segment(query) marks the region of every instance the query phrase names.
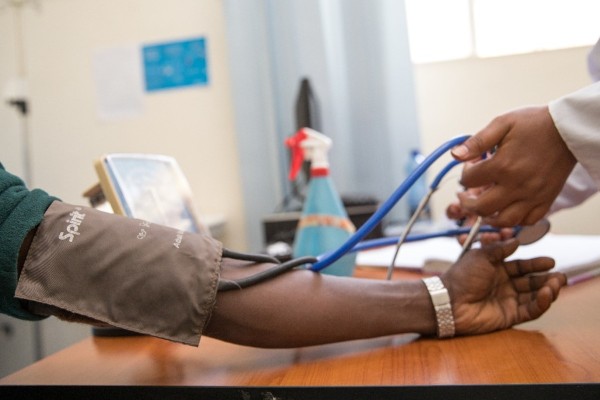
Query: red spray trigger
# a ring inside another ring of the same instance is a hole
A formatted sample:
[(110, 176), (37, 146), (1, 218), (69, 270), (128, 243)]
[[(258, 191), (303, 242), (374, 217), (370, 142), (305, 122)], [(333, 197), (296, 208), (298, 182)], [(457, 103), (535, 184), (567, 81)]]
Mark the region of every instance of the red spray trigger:
[(302, 166), (304, 159), (304, 151), (301, 144), (307, 137), (307, 135), (303, 129), (299, 129), (294, 135), (290, 137), (285, 140), (285, 145), (290, 148), (292, 152), (292, 156), (289, 175), (289, 180), (294, 180)]

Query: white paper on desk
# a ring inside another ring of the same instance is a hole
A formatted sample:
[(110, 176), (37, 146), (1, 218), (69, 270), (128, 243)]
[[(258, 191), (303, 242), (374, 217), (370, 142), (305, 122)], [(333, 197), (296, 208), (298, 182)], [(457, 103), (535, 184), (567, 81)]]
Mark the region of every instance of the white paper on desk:
[[(432, 259), (452, 261), (457, 259), (461, 251), (461, 247), (455, 238), (434, 238), (428, 240), (415, 242), (405, 243), (401, 246), (395, 262), (396, 267), (412, 269), (421, 269), (428, 260)], [(392, 260), (395, 250), (395, 246), (388, 246), (359, 252), (356, 258), (356, 264), (360, 265), (378, 267), (388, 267)]]
[(568, 276), (572, 276), (580, 272), (600, 267), (600, 236), (594, 235), (561, 235), (549, 233), (539, 241), (529, 245), (520, 247), (510, 259), (520, 258), (525, 259), (543, 256), (547, 256), (553, 258), (556, 264), (554, 270), (564, 272)]
[[(539, 241), (529, 245), (520, 246), (517, 250), (509, 259), (526, 259), (544, 256), (553, 258), (556, 263), (555, 270), (563, 272), (570, 276), (592, 269), (600, 268), (600, 236), (592, 235), (561, 235), (549, 233)], [(436, 238), (420, 242), (404, 243), (401, 247), (395, 265), (402, 268), (421, 269), (428, 260), (441, 260), (453, 262), (460, 256), (461, 247), (455, 238)], [(392, 259), (396, 246), (387, 246), (387, 247), (359, 252), (356, 261), (357, 265), (388, 267)]]

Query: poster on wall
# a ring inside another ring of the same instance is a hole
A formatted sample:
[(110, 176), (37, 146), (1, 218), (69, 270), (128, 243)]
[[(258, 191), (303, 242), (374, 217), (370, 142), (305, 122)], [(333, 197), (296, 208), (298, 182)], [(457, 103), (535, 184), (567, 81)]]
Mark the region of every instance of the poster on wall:
[(189, 39), (142, 45), (145, 91), (152, 92), (194, 86), (208, 86), (208, 78), (206, 48), (206, 40), (203, 36)]
[(203, 36), (191, 39), (168, 41), (159, 43), (123, 45), (115, 47), (98, 49), (94, 52), (93, 63), (94, 80), (96, 91), (98, 117), (104, 121), (116, 121), (139, 116), (143, 113), (143, 101), (144, 93), (149, 93), (171, 89), (202, 86), (207, 86), (209, 82), (208, 75), (206, 47), (206, 40)]
[(93, 65), (98, 117), (104, 121), (114, 121), (132, 118), (141, 115), (143, 111), (143, 89), (139, 58), (139, 45), (124, 45), (118, 47), (98, 49), (94, 52)]

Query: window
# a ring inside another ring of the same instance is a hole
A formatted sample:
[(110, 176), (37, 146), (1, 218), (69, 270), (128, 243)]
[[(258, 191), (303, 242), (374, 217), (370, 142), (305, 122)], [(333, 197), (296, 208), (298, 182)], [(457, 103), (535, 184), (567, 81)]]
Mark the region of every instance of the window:
[(600, 36), (600, 26), (597, 19), (600, 14), (600, 1), (596, 0), (405, 0), (412, 61), (416, 63), (423, 63), (471, 57), (491, 57), (589, 45), (595, 43)]

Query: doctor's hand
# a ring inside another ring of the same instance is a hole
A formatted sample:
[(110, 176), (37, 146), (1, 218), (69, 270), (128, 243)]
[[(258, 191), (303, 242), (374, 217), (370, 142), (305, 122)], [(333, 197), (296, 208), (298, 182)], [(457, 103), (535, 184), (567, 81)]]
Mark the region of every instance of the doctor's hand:
[(554, 266), (554, 261), (550, 258), (544, 257), (527, 260), (504, 261), (519, 247), (516, 239), (500, 242), (478, 249), (470, 250), (441, 277), (451, 297), (457, 335), (479, 334), (503, 329), (538, 318), (546, 311), (557, 297), (561, 288), (566, 284), (565, 274), (546, 272)]
[[(482, 130), (452, 150), (452, 154), (457, 160), (464, 161), (473, 160), (478, 161), (462, 171), (461, 184), (467, 188), (485, 188), (478, 196), (468, 191), (458, 194), (461, 205), (466, 211), (485, 217), (484, 222), (496, 226), (530, 225), (541, 219), (548, 211), (551, 205), (558, 195), (577, 161), (563, 141), (555, 126), (547, 106), (518, 109), (497, 117)], [(485, 159), (481, 159), (481, 154), (495, 150), (493, 155)]]
[[(458, 226), (466, 228), (471, 227), (475, 222), (477, 218), (477, 215), (464, 209), (458, 201), (456, 202), (450, 203), (446, 209), (446, 214), (447, 218), (456, 222)], [(511, 239), (514, 235), (514, 229), (510, 228), (502, 228), (497, 232), (487, 232), (479, 234), (479, 241), (483, 244), (490, 244), (498, 241)], [(457, 240), (462, 246), (469, 234), (457, 235)], [(479, 194), (482, 190), (478, 188), (473, 189), (468, 189), (470, 195), (475, 196)]]

